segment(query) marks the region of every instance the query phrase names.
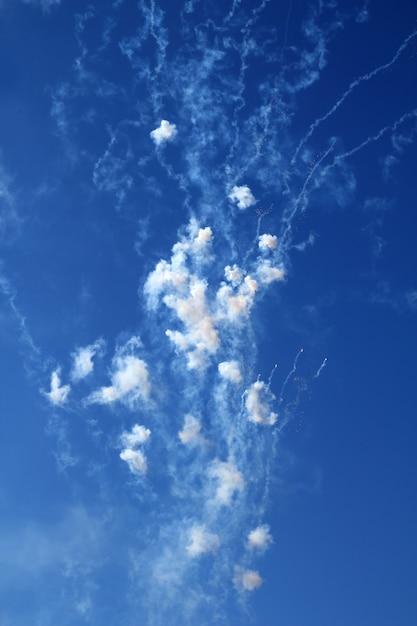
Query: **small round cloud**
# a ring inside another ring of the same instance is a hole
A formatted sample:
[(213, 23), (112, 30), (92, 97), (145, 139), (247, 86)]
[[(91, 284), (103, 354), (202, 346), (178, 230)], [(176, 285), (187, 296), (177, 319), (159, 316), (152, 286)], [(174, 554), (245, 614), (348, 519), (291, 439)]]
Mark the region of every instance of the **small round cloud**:
[(161, 120), (159, 127), (150, 132), (150, 136), (153, 140), (156, 145), (158, 146), (165, 142), (173, 140), (177, 134), (176, 124), (171, 124), (168, 120)]
[(229, 199), (236, 203), (239, 209), (243, 210), (253, 205), (256, 201), (250, 189), (246, 184), (241, 186), (234, 186), (230, 194), (228, 195)]

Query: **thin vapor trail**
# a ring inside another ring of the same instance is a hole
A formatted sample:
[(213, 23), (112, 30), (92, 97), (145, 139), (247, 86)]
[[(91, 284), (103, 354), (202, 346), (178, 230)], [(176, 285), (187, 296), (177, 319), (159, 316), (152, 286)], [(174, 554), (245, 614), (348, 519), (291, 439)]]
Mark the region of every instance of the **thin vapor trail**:
[(402, 53), (417, 35), (417, 30), (415, 30), (406, 38), (397, 50), (394, 56), (386, 63), (377, 67), (373, 70), (352, 81), (346, 90), (342, 95), (329, 110), (326, 114), (318, 118), (311, 124), (309, 129), (298, 145), (291, 160), (291, 165), (294, 166), (301, 149), (311, 137), (316, 129), (332, 115), (343, 103), (350, 94), (361, 84), (370, 80), (382, 72), (391, 68), (399, 58)]
[(300, 356), (304, 351), (302, 347), (297, 354), (294, 361), (292, 369), (290, 371), (284, 381), (282, 385), (278, 400), (278, 405), (282, 404), (283, 400), (283, 396), (285, 392), (287, 386), (291, 378), (296, 371), (298, 360)]

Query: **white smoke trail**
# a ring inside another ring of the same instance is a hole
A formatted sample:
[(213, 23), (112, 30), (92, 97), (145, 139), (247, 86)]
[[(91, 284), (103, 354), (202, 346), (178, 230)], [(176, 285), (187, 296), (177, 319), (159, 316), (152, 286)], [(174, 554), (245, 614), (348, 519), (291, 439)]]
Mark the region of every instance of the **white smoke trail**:
[(279, 403), (280, 405), (283, 401), (283, 396), (289, 381), (295, 372), (297, 367), (297, 363), (300, 356), (304, 351), (302, 347), (297, 354), (294, 361), (292, 368), (285, 379), (281, 388), (280, 394), (279, 397)]
[(373, 70), (352, 81), (346, 90), (342, 95), (329, 110), (326, 114), (318, 118), (313, 122), (305, 135), (298, 145), (294, 154), (291, 160), (291, 165), (294, 165), (297, 159), (301, 149), (311, 137), (315, 130), (324, 122), (332, 116), (354, 90), (361, 84), (370, 80), (379, 74), (391, 68), (396, 62), (409, 45), (417, 35), (417, 30), (415, 30), (404, 40), (390, 61), (377, 67)]
[(320, 375), (322, 371), (327, 364), (328, 359), (326, 358), (325, 358), (315, 374), (314, 373), (313, 379), (318, 378)]

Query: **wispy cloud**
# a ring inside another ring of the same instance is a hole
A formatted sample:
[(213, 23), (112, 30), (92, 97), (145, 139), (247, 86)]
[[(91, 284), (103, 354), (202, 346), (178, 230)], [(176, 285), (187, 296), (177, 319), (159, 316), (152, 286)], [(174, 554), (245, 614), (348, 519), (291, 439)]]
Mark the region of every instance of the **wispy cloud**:
[(191, 415), (187, 414), (184, 419), (183, 429), (178, 432), (178, 436), (181, 442), (186, 445), (192, 445), (198, 442), (201, 442), (201, 424), (198, 419)]
[(18, 215), (15, 196), (12, 189), (12, 179), (2, 162), (0, 160), (0, 240), (5, 241), (14, 236), (20, 221)]
[(61, 0), (22, 0), (24, 4), (39, 6), (45, 13), (48, 13), (52, 8), (57, 6), (61, 4)]
[(236, 466), (233, 460), (229, 460), (225, 462), (215, 459), (211, 465), (208, 472), (209, 476), (216, 480), (215, 502), (221, 505), (230, 505), (235, 494), (243, 490), (245, 486), (245, 481), (242, 473)]
[(0, 293), (5, 297), (12, 315), (17, 325), (19, 341), (22, 347), (26, 370), (30, 376), (37, 375), (41, 365), (41, 353), (40, 349), (35, 343), (28, 326), (26, 318), (20, 309), (17, 303), (17, 294), (7, 277), (1, 273), (1, 264), (0, 266)]
[(61, 372), (59, 368), (52, 372), (51, 376), (50, 391), (45, 393), (46, 396), (53, 405), (63, 405), (67, 402), (68, 398), (71, 388), (69, 384), (61, 385)]
[(403, 313), (407, 311), (415, 312), (417, 309), (417, 290), (413, 285), (401, 291), (394, 289), (388, 280), (381, 280), (369, 294), (369, 300), (374, 303), (383, 305), (387, 305), (400, 313)]
[(245, 392), (245, 406), (247, 411), (248, 419), (256, 424), (267, 425), (271, 426), (275, 424), (278, 418), (278, 414), (271, 409), (276, 403), (276, 399), (268, 386), (262, 380), (256, 380)]
[(140, 447), (147, 442), (151, 434), (151, 430), (141, 425), (135, 424), (130, 432), (123, 432), (120, 438), (122, 445), (125, 446), (120, 455), (121, 459), (126, 462), (131, 472), (135, 474), (145, 474), (147, 471), (147, 463), (144, 453)]
[(126, 403), (129, 406), (133, 407), (138, 400), (142, 399), (146, 400), (149, 396), (151, 387), (149, 378), (148, 367), (145, 361), (136, 356), (136, 352), (143, 345), (138, 337), (134, 336), (117, 349), (112, 362), (111, 385), (104, 386), (92, 392), (85, 400), (85, 404), (112, 404), (119, 401)]
[(206, 528), (203, 526), (194, 525), (190, 530), (189, 535), (190, 542), (186, 547), (187, 552), (192, 558), (210, 552), (214, 552), (220, 547), (220, 540), (217, 534), (208, 532)]
[[(3, 520), (0, 535), (0, 545), (3, 565), (0, 580), (3, 594), (20, 594), (23, 588), (27, 594), (31, 589), (35, 592), (29, 604), (21, 603), (19, 611), (13, 612), (7, 602), (2, 604), (1, 617), (7, 623), (22, 624), (33, 619), (42, 623), (46, 614), (53, 615), (61, 610), (65, 612), (65, 620), (69, 619), (75, 622), (83, 617), (89, 619), (94, 608), (97, 591), (95, 580), (96, 572), (102, 570), (104, 563), (103, 553), (105, 537), (105, 521), (93, 515), (86, 507), (68, 505), (57, 520), (30, 521), (20, 522), (11, 527)], [(57, 590), (66, 588), (65, 597)], [(49, 605), (46, 612), (45, 601)], [(45, 595), (45, 585), (48, 590)]]
[(76, 382), (86, 377), (93, 372), (94, 366), (93, 358), (97, 355), (101, 354), (105, 345), (103, 340), (99, 339), (94, 343), (82, 348), (78, 348), (73, 354), (73, 365), (71, 375), (72, 380)]

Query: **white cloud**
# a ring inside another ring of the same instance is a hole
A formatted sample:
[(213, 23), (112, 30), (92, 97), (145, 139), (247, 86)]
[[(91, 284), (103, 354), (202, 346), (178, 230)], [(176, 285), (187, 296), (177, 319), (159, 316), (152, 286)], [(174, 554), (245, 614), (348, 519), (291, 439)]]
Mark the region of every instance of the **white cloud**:
[(208, 552), (214, 552), (220, 547), (220, 540), (217, 534), (208, 532), (204, 526), (200, 525), (194, 525), (190, 531), (190, 543), (185, 547), (190, 556), (195, 557)]
[(247, 545), (250, 550), (258, 550), (263, 552), (273, 541), (269, 526), (265, 524), (266, 525), (261, 525), (249, 532), (247, 540)]
[(199, 346), (193, 350), (192, 350), (187, 353), (187, 368), (190, 370), (203, 370), (208, 366), (207, 352), (203, 346)]
[(166, 335), (177, 348), (182, 351), (187, 351), (189, 347), (189, 342), (187, 338), (184, 334), (179, 331), (173, 331), (169, 329), (165, 333)]
[(157, 306), (158, 299), (163, 292), (168, 291), (185, 292), (191, 275), (186, 265), (187, 258), (190, 257), (202, 262), (206, 261), (211, 257), (208, 253), (208, 244), (213, 240), (213, 234), (210, 227), (200, 228), (193, 218), (188, 225), (188, 236), (183, 238), (172, 247), (171, 263), (164, 260), (159, 261), (153, 271), (149, 274), (144, 287), (144, 292), (148, 299), (148, 304), (153, 308)]
[(149, 275), (145, 284), (144, 290), (147, 297), (150, 308), (155, 309), (157, 305), (160, 294), (166, 290), (172, 289), (177, 290), (183, 290), (186, 286), (189, 273), (183, 265), (184, 260), (183, 256), (173, 255), (170, 263), (164, 260), (159, 261), (153, 271)]
[(113, 386), (118, 397), (122, 397), (133, 392), (137, 392), (141, 396), (149, 396), (149, 385), (147, 365), (144, 361), (134, 356), (129, 355), (116, 360), (118, 369), (113, 376)]
[(52, 373), (51, 378), (51, 387), (49, 392), (45, 394), (53, 405), (62, 405), (66, 403), (70, 390), (70, 385), (61, 385), (60, 372), (59, 368)]
[(243, 278), (243, 273), (241, 269), (235, 264), (233, 266), (227, 265), (225, 268), (224, 273), (226, 278), (233, 286), (237, 286), (242, 282)]
[(100, 339), (95, 342), (95, 343), (82, 348), (77, 349), (73, 354), (73, 367), (71, 373), (71, 377), (73, 381), (78, 381), (86, 377), (93, 371), (94, 367), (93, 359), (96, 354), (101, 352), (104, 346), (104, 341)]
[(285, 278), (285, 271), (281, 268), (271, 266), (270, 260), (263, 260), (258, 266), (256, 271), (256, 275), (260, 282), (267, 285), (275, 281), (283, 281)]
[(137, 357), (134, 353), (141, 344), (139, 337), (132, 337), (126, 344), (118, 349), (113, 359), (112, 366), (113, 372), (111, 376), (111, 385), (99, 389), (95, 391), (86, 399), (86, 403), (111, 404), (116, 401), (122, 401), (131, 406), (140, 399), (148, 399), (150, 392), (150, 384), (147, 364), (141, 359)]
[(166, 335), (178, 350), (186, 353), (188, 370), (203, 369), (207, 364), (207, 356), (216, 352), (220, 344), (218, 333), (207, 300), (207, 281), (190, 272), (186, 264), (190, 260), (199, 265), (206, 262), (210, 257), (208, 246), (214, 236), (210, 227), (199, 228), (198, 223), (192, 219), (187, 228), (188, 234), (173, 246), (170, 262), (162, 260), (156, 265), (155, 270), (150, 273), (145, 284), (144, 289), (149, 308), (156, 309), (160, 299), (172, 311), (183, 326), (182, 330), (166, 329)]
[(134, 448), (146, 442), (149, 438), (151, 434), (151, 430), (141, 425), (135, 424), (132, 428), (130, 432), (123, 432), (121, 436), (121, 441), (124, 446), (128, 448)]
[(176, 124), (171, 124), (168, 120), (161, 120), (160, 126), (152, 131), (151, 131), (150, 135), (154, 142), (158, 146), (164, 142), (173, 140), (177, 134)]
[(221, 376), (227, 380), (234, 383), (239, 384), (242, 380), (242, 376), (240, 370), (239, 365), (237, 361), (225, 361), (218, 364), (218, 370)]
[(247, 412), (248, 420), (256, 424), (269, 425), (275, 424), (279, 415), (271, 410), (271, 403), (275, 401), (275, 397), (272, 393), (267, 385), (262, 381), (258, 380), (245, 391), (245, 405)]
[(183, 429), (180, 431), (178, 433), (179, 438), (183, 444), (192, 444), (197, 442), (200, 438), (201, 424), (194, 416), (187, 414), (184, 419)]
[(263, 234), (259, 236), (259, 240), (258, 245), (260, 249), (264, 251), (269, 250), (276, 249), (278, 244), (277, 237), (274, 235), (267, 234)]
[(199, 228), (196, 236), (193, 242), (194, 246), (197, 250), (206, 246), (210, 242), (212, 241), (213, 237), (212, 229), (209, 226), (204, 228)]
[(257, 571), (241, 568), (243, 567), (235, 567), (235, 575), (233, 581), (237, 589), (241, 591), (252, 591), (257, 589), (263, 584), (263, 580)]
[(132, 473), (137, 474), (145, 474), (147, 471), (147, 462), (145, 456), (141, 450), (133, 450), (128, 448), (123, 450), (120, 454), (120, 458), (127, 463), (129, 468)]
[(257, 281), (247, 274), (239, 286), (234, 289), (230, 285), (224, 284), (220, 287), (217, 293), (217, 299), (219, 307), (218, 319), (227, 319), (231, 322), (235, 322), (239, 318), (248, 316), (253, 305), (255, 295), (259, 288)]
[(188, 237), (184, 237), (172, 247), (173, 257), (174, 257), (178, 254), (193, 256), (199, 260), (204, 261), (210, 258), (207, 254), (207, 246), (213, 239), (213, 234), (212, 229), (208, 226), (204, 228), (200, 228), (198, 222), (195, 218), (191, 218), (187, 228)]
[(115, 359), (115, 371), (112, 376), (112, 385), (100, 388), (89, 396), (88, 403), (109, 404), (119, 400), (125, 401), (130, 404), (139, 399), (148, 397), (150, 388), (147, 366), (144, 361), (134, 356), (129, 355)]
[[(198, 353), (215, 353), (219, 345), (219, 337), (212, 318), (209, 313), (206, 297), (207, 284), (195, 276), (190, 276), (189, 283), (189, 288), (186, 297), (182, 297), (177, 294), (168, 294), (162, 299), (167, 307), (175, 311), (178, 317), (184, 325), (186, 331), (185, 335), (177, 332), (167, 331), (168, 337), (175, 343), (178, 348), (182, 349), (190, 347), (196, 349)], [(191, 356), (188, 364), (190, 369), (194, 369)]]
[(236, 203), (239, 209), (243, 210), (253, 205), (256, 201), (250, 189), (246, 184), (242, 186), (234, 186), (231, 193), (228, 195), (229, 199)]
[(242, 473), (237, 468), (232, 461), (222, 462), (216, 459), (212, 464), (209, 470), (209, 476), (215, 478), (218, 482), (215, 499), (219, 504), (226, 505), (230, 505), (234, 494), (239, 491), (243, 490), (245, 486), (245, 482)]
[(147, 463), (146, 458), (142, 450), (137, 448), (146, 443), (151, 435), (151, 430), (141, 425), (135, 424), (132, 428), (130, 432), (124, 431), (120, 437), (121, 443), (125, 447), (120, 454), (120, 458), (127, 463), (131, 472), (137, 474), (145, 474), (147, 471)]
[[(225, 322), (242, 324), (249, 315), (253, 306), (255, 297), (261, 286), (284, 278), (283, 269), (272, 266), (268, 259), (258, 259), (253, 276), (246, 273), (236, 265), (226, 265), (224, 271), (225, 281), (221, 282), (213, 298), (213, 291), (205, 278), (201, 276), (202, 265), (212, 259), (209, 246), (213, 238), (213, 233), (210, 227), (200, 228), (196, 219), (191, 219), (186, 233), (173, 247), (170, 261), (160, 260), (145, 282), (144, 290), (149, 308), (154, 311), (161, 301), (172, 311), (183, 327), (166, 329), (165, 333), (177, 350), (186, 354), (188, 370), (200, 370), (206, 368), (210, 356), (215, 354), (220, 346), (219, 327)], [(264, 235), (261, 239), (263, 246), (273, 248), (277, 239), (271, 235)], [(240, 376), (236, 372), (235, 383)]]

